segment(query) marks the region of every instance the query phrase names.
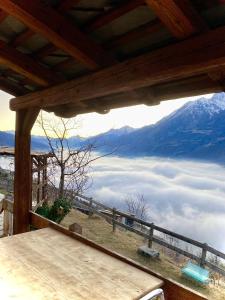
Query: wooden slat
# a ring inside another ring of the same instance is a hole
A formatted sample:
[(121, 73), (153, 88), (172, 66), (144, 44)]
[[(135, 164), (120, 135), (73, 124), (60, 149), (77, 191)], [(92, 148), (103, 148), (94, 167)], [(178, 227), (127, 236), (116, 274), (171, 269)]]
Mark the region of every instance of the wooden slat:
[(0, 23), (2, 23), (5, 19), (7, 17), (7, 13), (3, 12), (5, 11), (0, 10)]
[(180, 38), (185, 38), (193, 34), (207, 29), (207, 27), (202, 18), (198, 14), (192, 6), (189, 0), (175, 1), (177, 0), (146, 0), (146, 2), (149, 6), (156, 14), (171, 32), (175, 37)]
[(116, 65), (112, 67), (99, 71), (93, 74), (76, 79), (56, 87), (50, 88), (45, 90), (20, 97), (11, 101), (11, 109), (16, 110), (22, 108), (35, 106), (42, 107), (53, 107), (57, 105), (69, 103), (79, 103), (86, 100), (129, 91), (143, 87), (151, 86), (175, 80), (200, 75), (221, 66), (225, 66), (225, 27), (223, 27), (179, 43), (179, 44), (169, 46)]
[(0, 8), (1, 8), (8, 13), (18, 19), (29, 27), (34, 31), (39, 33), (45, 37), (56, 46), (68, 53), (91, 69), (95, 69), (102, 66), (116, 62), (113, 58), (106, 53), (103, 49), (75, 27), (65, 18), (49, 6), (44, 6), (40, 0), (33, 1), (23, 0), (19, 1), (13, 0), (6, 0), (4, 1), (0, 1)]
[(31, 58), (12, 47), (8, 46), (7, 44), (2, 41), (0, 41), (0, 63), (17, 72), (18, 73), (23, 75), (31, 80), (36, 83), (42, 86), (48, 86), (54, 83), (57, 83), (63, 80), (60, 78), (53, 72), (37, 63)]
[(116, 19), (125, 14), (144, 4), (144, 0), (130, 0), (132, 1), (128, 1), (124, 4), (109, 11), (109, 12), (97, 17), (86, 25), (85, 30), (86, 32), (90, 32), (98, 29), (99, 28), (104, 26), (112, 22)]

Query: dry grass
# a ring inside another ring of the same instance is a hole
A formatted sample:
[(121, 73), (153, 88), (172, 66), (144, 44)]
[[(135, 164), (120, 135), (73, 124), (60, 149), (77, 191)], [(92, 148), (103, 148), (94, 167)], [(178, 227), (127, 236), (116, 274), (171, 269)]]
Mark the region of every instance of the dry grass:
[(131, 232), (117, 229), (115, 233), (112, 232), (112, 225), (106, 222), (103, 218), (96, 216), (89, 217), (73, 209), (64, 219), (60, 224), (66, 227), (75, 222), (82, 226), (84, 236), (93, 241), (112, 250), (130, 258), (146, 266), (152, 270), (161, 274), (165, 277), (170, 278), (199, 292), (207, 296), (211, 300), (225, 300), (225, 281), (221, 282), (219, 287), (211, 285), (208, 287), (203, 287), (182, 277), (180, 271), (180, 266), (175, 264), (173, 259), (161, 252), (160, 255), (160, 260), (151, 260), (148, 258), (143, 257), (137, 254), (137, 250), (139, 246), (144, 244), (145, 242), (142, 238)]

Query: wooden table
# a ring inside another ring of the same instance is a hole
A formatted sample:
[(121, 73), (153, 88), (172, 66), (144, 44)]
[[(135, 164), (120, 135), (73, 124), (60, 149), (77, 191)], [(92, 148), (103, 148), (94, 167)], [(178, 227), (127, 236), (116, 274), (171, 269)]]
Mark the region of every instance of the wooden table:
[(51, 228), (43, 229), (0, 239), (0, 300), (6, 300), (10, 299), (17, 300), (52, 300), (109, 299), (117, 300), (136, 299), (146, 294), (150, 291), (161, 286), (162, 281), (144, 272), (113, 257), (82, 243)]

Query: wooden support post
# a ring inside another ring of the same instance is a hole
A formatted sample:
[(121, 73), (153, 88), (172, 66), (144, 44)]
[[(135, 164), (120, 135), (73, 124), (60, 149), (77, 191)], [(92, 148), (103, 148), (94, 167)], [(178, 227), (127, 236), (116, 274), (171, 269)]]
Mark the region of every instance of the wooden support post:
[(151, 226), (149, 230), (149, 234), (148, 245), (149, 248), (152, 248), (153, 235), (154, 231), (154, 223), (151, 223)]
[(202, 254), (200, 264), (200, 266), (204, 268), (206, 263), (207, 248), (209, 246), (205, 243), (203, 246), (202, 250)]
[(40, 168), (40, 159), (38, 156), (37, 160), (37, 164), (38, 162), (37, 167), (38, 170), (37, 175), (37, 205), (40, 201), (40, 177), (41, 173), (40, 175), (41, 172), (39, 168)]
[(88, 212), (89, 216), (90, 218), (93, 214), (93, 210), (92, 207), (93, 203), (93, 199), (91, 198), (90, 197), (89, 204), (89, 214)]
[(16, 234), (26, 232), (29, 230), (29, 211), (31, 206), (32, 194), (32, 174), (31, 167), (30, 144), (30, 135), (31, 129), (36, 119), (40, 109), (33, 108), (35, 109), (20, 110), (16, 112), (16, 125), (15, 148), (15, 168), (14, 191), (14, 208), (13, 229), (13, 233)]
[(112, 224), (113, 228), (113, 232), (115, 232), (116, 228), (116, 221), (115, 223), (116, 219), (116, 208), (113, 208)]

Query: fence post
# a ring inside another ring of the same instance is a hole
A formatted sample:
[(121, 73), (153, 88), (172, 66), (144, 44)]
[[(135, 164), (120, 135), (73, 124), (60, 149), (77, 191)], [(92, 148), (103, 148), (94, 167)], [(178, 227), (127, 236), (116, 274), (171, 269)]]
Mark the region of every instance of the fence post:
[(93, 203), (93, 199), (91, 198), (90, 197), (89, 204), (89, 214), (88, 214), (90, 218), (93, 214), (93, 210), (92, 207)]
[(149, 224), (152, 226), (149, 228), (149, 232), (148, 247), (151, 248), (152, 248), (153, 235), (154, 231), (154, 223)]
[(116, 229), (116, 222), (115, 224), (116, 218), (116, 208), (113, 208), (112, 222), (113, 230), (114, 233)]
[(207, 249), (208, 246), (206, 242), (204, 245), (203, 243), (202, 253), (201, 257), (200, 266), (204, 268), (205, 266), (206, 261)]

